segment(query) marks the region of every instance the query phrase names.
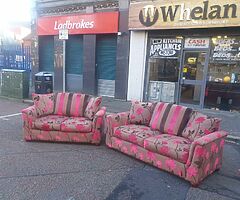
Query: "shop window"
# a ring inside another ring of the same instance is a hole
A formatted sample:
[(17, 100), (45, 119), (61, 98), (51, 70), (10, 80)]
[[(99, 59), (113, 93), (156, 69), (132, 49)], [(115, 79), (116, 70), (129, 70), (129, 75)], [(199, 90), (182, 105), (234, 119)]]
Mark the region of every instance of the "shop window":
[(173, 59), (155, 58), (151, 58), (153, 59), (149, 59), (149, 80), (152, 81), (162, 81), (173, 82), (177, 82), (178, 80), (179, 63), (177, 59)]
[(210, 61), (208, 66), (208, 70), (205, 99), (205, 107), (231, 111), (237, 110), (240, 111), (240, 37), (217, 36), (212, 38), (212, 47), (210, 57)]
[[(149, 46), (147, 67), (148, 71), (147, 80), (148, 80), (146, 88), (147, 88), (148, 93), (147, 100), (157, 100), (171, 102), (175, 102), (175, 97), (176, 83), (178, 82), (179, 68), (179, 59), (182, 46), (182, 40), (178, 38), (154, 38), (150, 40), (150, 44)], [(165, 90), (167, 90), (168, 95), (166, 97)]]

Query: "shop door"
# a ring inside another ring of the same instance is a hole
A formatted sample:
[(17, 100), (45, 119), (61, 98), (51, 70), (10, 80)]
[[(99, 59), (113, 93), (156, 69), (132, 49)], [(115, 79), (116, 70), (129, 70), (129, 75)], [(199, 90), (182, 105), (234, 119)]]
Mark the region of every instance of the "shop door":
[(83, 60), (83, 36), (81, 35), (69, 35), (69, 39), (66, 42), (66, 90), (70, 92), (78, 92), (82, 90), (83, 86)]
[(39, 39), (39, 71), (44, 71), (53, 72), (54, 70), (54, 40), (53, 36), (40, 36)]
[(204, 103), (204, 99), (206, 80), (207, 67), (208, 59), (209, 55), (207, 51), (185, 51), (183, 54), (182, 66), (180, 80), (179, 99), (179, 103), (190, 107), (203, 108)]
[(101, 35), (97, 36), (96, 57), (97, 77), (97, 83), (98, 95), (114, 97), (115, 91), (115, 83), (116, 63), (116, 57), (117, 43), (117, 39), (116, 35)]

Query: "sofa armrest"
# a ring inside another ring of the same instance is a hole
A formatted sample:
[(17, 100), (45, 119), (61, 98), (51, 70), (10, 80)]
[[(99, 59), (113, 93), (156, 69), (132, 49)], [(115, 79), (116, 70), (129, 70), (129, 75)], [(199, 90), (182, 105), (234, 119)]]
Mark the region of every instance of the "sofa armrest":
[(111, 136), (113, 135), (113, 131), (114, 127), (116, 127), (129, 124), (129, 116), (130, 112), (128, 110), (127, 112), (123, 112), (114, 114), (112, 113), (106, 116), (106, 134)]
[(104, 115), (105, 117), (106, 111), (106, 107), (101, 107), (99, 111), (94, 115), (93, 122), (93, 129), (98, 129), (102, 126)]
[(221, 168), (222, 162), (223, 149), (225, 140), (224, 140), (228, 133), (224, 131), (217, 131), (210, 134), (197, 139), (191, 144), (188, 161), (187, 160), (186, 166), (187, 174), (186, 178), (193, 184), (197, 184), (207, 176), (216, 170)]
[(102, 107), (94, 116), (93, 121), (93, 128), (92, 132), (94, 133), (93, 138), (94, 140), (99, 141), (101, 140), (101, 134), (103, 122), (104, 117), (106, 113), (106, 107)]
[(23, 126), (26, 126), (30, 128), (32, 127), (33, 120), (34, 122), (37, 117), (37, 112), (35, 106), (31, 106), (27, 108), (22, 110), (21, 113), (22, 111)]

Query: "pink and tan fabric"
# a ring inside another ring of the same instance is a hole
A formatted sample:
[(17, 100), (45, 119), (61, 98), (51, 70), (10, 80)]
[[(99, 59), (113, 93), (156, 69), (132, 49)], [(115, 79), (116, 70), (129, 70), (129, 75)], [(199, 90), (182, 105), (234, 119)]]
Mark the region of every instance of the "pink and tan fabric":
[(68, 119), (67, 117), (55, 115), (49, 115), (47, 116), (41, 117), (36, 119), (33, 123), (33, 128), (41, 130), (46, 130), (50, 131), (51, 130), (55, 130), (60, 131), (61, 129), (61, 125), (64, 121)]
[(203, 136), (211, 133), (218, 130), (220, 125), (221, 119), (217, 118), (209, 117), (200, 113), (196, 111), (195, 110), (192, 114), (190, 119), (186, 127), (183, 131), (182, 136), (191, 140), (192, 141)]
[[(139, 125), (129, 125), (129, 119), (128, 121), (129, 112), (123, 112), (125, 113), (120, 113), (108, 115), (106, 122), (107, 126), (106, 137), (106, 145), (111, 148), (116, 149), (126, 154), (134, 157), (159, 168), (167, 171), (185, 179), (195, 186), (196, 186), (206, 177), (221, 167), (224, 142), (227, 133), (223, 131), (217, 131), (203, 136), (192, 141), (189, 139), (184, 137), (177, 131), (179, 135), (159, 134), (142, 139), (140, 131), (142, 129), (150, 131), (149, 126), (142, 125), (140, 130)], [(170, 104), (161, 104), (163, 111)], [(136, 132), (132, 131), (131, 127), (138, 127), (138, 132)], [(175, 115), (181, 111), (176, 111), (181, 108), (172, 107), (175, 109)], [(161, 117), (156, 119), (163, 119), (165, 114), (160, 113)], [(164, 122), (169, 119), (167, 113)], [(174, 113), (174, 110), (172, 111), (170, 106), (169, 110)], [(156, 108), (160, 110), (159, 105)], [(133, 134), (135, 136), (130, 139)], [(184, 112), (189, 112), (192, 110), (186, 111)], [(181, 116), (179, 120), (182, 120)], [(142, 146), (142, 141), (144, 142)], [(219, 127), (218, 123), (217, 127)]]
[(153, 113), (150, 123), (150, 127), (154, 130), (158, 130), (162, 133), (173, 135), (180, 135), (185, 127), (190, 117), (190, 115), (192, 111), (192, 109), (183, 106), (167, 103), (159, 102), (156, 106)]
[(65, 142), (72, 142), (85, 143), (100, 144), (101, 140), (102, 126), (104, 117), (106, 112), (106, 108), (102, 107), (94, 116), (93, 121), (83, 117), (72, 117), (56, 115), (49, 115), (42, 117), (37, 117), (37, 114), (35, 106), (32, 106), (28, 108), (23, 110), (22, 111), (23, 127), (24, 139), (27, 141), (42, 141)]
[(83, 117), (70, 117), (61, 123), (61, 131), (66, 132), (91, 132), (92, 128), (92, 121)]
[(88, 100), (89, 96), (85, 94), (75, 93), (57, 93), (56, 96), (54, 110), (54, 114), (57, 115), (62, 115), (76, 117), (83, 117), (84, 112), (88, 103)]
[(24, 137), (26, 141), (43, 141), (62, 142), (83, 143), (86, 143), (99, 144), (100, 141), (94, 139), (94, 133), (92, 132), (88, 133), (74, 132), (53, 131), (47, 131), (34, 129), (30, 130), (26, 128), (24, 128)]
[(186, 165), (186, 170), (187, 174), (185, 179), (191, 182), (192, 185), (197, 185), (206, 177), (211, 174), (216, 170), (221, 168), (222, 164), (222, 160), (224, 144), (225, 142), (224, 140), (227, 135), (228, 134), (224, 131), (217, 131), (210, 134), (204, 136), (195, 140), (191, 145), (189, 158)]
[(165, 134), (161, 134), (161, 135), (150, 137), (144, 140), (144, 148), (145, 148), (156, 153), (163, 155), (178, 161), (182, 163), (186, 163), (188, 159), (191, 142), (189, 140), (182, 137)]
[(160, 155), (162, 154), (155, 153), (137, 145), (127, 141), (125, 141), (115, 137), (111, 137), (111, 144), (112, 144), (111, 148), (118, 150), (126, 154), (136, 158), (142, 161), (152, 165), (160, 169), (167, 171), (180, 177), (185, 178), (186, 176), (186, 169), (184, 164), (177, 161), (166, 156)]
[(54, 105), (55, 95), (54, 93), (48, 94), (37, 94), (33, 93), (32, 96), (32, 100), (33, 98), (34, 105), (36, 109), (37, 116), (39, 117), (51, 114), (53, 114)]
[(31, 106), (27, 108), (22, 110), (22, 114), (23, 126), (25, 126), (31, 128), (32, 128), (33, 124), (33, 123), (37, 118), (37, 113), (36, 108), (35, 106)]
[(117, 127), (114, 129), (114, 133), (113, 135), (118, 138), (125, 140), (138, 145), (143, 146), (144, 142), (145, 139), (155, 135), (159, 135), (160, 134), (159, 131), (152, 131), (149, 127), (142, 125), (137, 125), (129, 124), (131, 125), (126, 125)]
[(153, 103), (143, 102), (136, 101), (132, 101), (132, 105), (130, 111), (130, 123), (133, 124), (145, 125), (149, 125), (150, 120), (151, 120), (152, 113), (153, 111), (154, 105)]
[(97, 98), (92, 97), (89, 102), (85, 110), (84, 115), (86, 117), (92, 120), (94, 116), (100, 108), (101, 107), (102, 97), (95, 97)]

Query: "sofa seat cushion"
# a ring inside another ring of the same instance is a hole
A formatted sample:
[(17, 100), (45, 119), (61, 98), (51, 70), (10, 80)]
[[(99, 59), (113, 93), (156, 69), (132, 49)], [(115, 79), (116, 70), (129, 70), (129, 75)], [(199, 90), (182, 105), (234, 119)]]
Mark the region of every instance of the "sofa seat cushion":
[(131, 125), (127, 125), (116, 127), (114, 128), (114, 132), (113, 134), (114, 136), (123, 140), (128, 141), (132, 143), (136, 144), (143, 147), (144, 143), (144, 140), (149, 137), (156, 135), (158, 135), (161, 133), (158, 131), (154, 131), (150, 129), (151, 128), (143, 125), (137, 125), (129, 124)]
[(62, 122), (68, 119), (68, 117), (61, 116), (55, 115), (50, 115), (42, 117), (36, 119), (33, 123), (33, 127), (36, 129), (42, 130), (51, 131), (55, 130), (60, 131), (61, 126)]
[(66, 132), (83, 132), (88, 133), (86, 132), (91, 132), (92, 128), (92, 121), (86, 118), (82, 117), (69, 117), (69, 118), (62, 122), (61, 127), (61, 131)]
[(153, 152), (159, 153), (160, 154), (171, 158), (185, 164), (187, 161), (189, 154), (190, 147), (191, 143), (191, 141), (185, 138), (177, 136), (175, 136), (167, 134), (161, 134), (161, 135), (149, 137), (150, 138), (145, 139), (144, 144), (144, 148)]

